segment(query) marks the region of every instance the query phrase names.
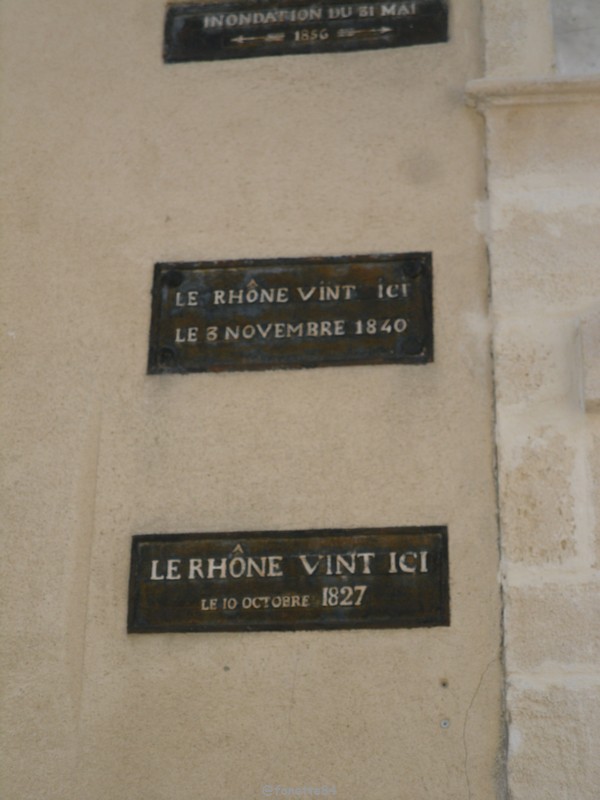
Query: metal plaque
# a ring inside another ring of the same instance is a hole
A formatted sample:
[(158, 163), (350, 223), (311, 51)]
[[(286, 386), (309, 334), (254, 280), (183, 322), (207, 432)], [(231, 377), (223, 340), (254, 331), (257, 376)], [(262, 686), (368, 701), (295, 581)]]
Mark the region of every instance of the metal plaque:
[(164, 62), (208, 61), (212, 60), (376, 49), (445, 42), (448, 38), (448, 6), (446, 0), (397, 0), (347, 3), (343, 2), (307, 2), (292, 0), (277, 2), (250, 2), (208, 4), (175, 4), (168, 7), (165, 21)]
[(128, 629), (130, 633), (246, 631), (449, 626), (447, 528), (440, 527), (321, 530), (216, 534), (137, 535), (133, 537), (130, 579)]
[(341, 258), (261, 260), (185, 263), (160, 263), (155, 266), (148, 370), (149, 374), (396, 363), (421, 364), (433, 361), (432, 288), (431, 253), (412, 253), (402, 255), (356, 256)]

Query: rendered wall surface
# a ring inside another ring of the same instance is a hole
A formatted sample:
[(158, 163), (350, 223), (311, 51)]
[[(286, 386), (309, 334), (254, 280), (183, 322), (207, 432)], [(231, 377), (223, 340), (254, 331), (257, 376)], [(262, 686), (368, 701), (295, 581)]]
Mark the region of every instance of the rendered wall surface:
[[(6, 490), (3, 518), (3, 753), (1, 793), (6, 800), (227, 799), (263, 797), (263, 786), (335, 787), (338, 798), (495, 798), (502, 778), (500, 614), (485, 242), (478, 228), (485, 185), (482, 119), (464, 104), (464, 86), (484, 69), (478, 1), (452, 1), (450, 43), (394, 50), (165, 66), (161, 61), (163, 0), (61, 0), (3, 0), (0, 6), (2, 68), (3, 254), (3, 466)], [(430, 629), (287, 633), (127, 635), (126, 627), (129, 554), (133, 533), (448, 524), (450, 541), (451, 627)], [(431, 250), (434, 263), (435, 362), (421, 367), (394, 365), (211, 375), (146, 376), (152, 269), (156, 261), (356, 254)], [(561, 429), (546, 446), (560, 447)]]

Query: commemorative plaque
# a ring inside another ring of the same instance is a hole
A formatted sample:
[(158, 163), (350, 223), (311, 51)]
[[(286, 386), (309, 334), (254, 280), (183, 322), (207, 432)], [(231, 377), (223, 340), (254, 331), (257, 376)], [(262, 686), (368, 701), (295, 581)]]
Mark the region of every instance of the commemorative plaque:
[(432, 286), (431, 253), (411, 253), (400, 255), (379, 255), (313, 259), (295, 259), (181, 263), (160, 263), (155, 266), (148, 370), (150, 374), (397, 363), (422, 364), (433, 361)]
[(419, 527), (212, 534), (140, 535), (133, 537), (130, 575), (128, 633), (253, 631), (317, 629), (425, 627), (449, 625), (447, 529), (443, 527)]
[(260, 1), (211, 4), (174, 4), (167, 9), (163, 56), (166, 63), (331, 52), (343, 52), (427, 44), (448, 41), (448, 9), (446, 0), (377, 0), (361, 2), (308, 2), (300, 0)]

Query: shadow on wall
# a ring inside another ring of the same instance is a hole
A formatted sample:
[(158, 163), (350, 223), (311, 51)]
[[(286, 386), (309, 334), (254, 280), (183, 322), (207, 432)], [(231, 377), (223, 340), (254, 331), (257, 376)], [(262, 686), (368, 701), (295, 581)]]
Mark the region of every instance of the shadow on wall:
[(552, 8), (555, 34), (556, 52), (556, 65), (558, 73), (564, 75), (600, 73), (600, 0), (552, 0)]

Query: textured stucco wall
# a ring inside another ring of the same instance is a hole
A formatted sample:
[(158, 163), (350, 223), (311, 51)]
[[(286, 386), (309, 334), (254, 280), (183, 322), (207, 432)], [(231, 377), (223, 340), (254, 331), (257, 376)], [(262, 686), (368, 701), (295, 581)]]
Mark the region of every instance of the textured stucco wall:
[[(384, 51), (168, 66), (160, 61), (164, 0), (2, 0), (1, 9), (3, 210), (3, 468), (8, 488), (3, 513), (3, 720), (2, 797), (8, 800), (170, 800), (259, 798), (262, 784), (335, 786), (339, 799), (495, 798), (502, 730), (497, 530), (493, 472), (492, 407), (485, 245), (478, 227), (484, 190), (482, 121), (463, 104), (464, 86), (482, 71), (479, 2), (453, 1), (450, 43)], [(401, 525), (449, 525), (452, 624), (448, 629), (127, 636), (126, 621), (130, 542), (134, 533)], [(154, 261), (420, 251), (434, 251), (436, 362), (424, 367), (383, 366), (214, 375), (146, 376), (152, 272)]]

